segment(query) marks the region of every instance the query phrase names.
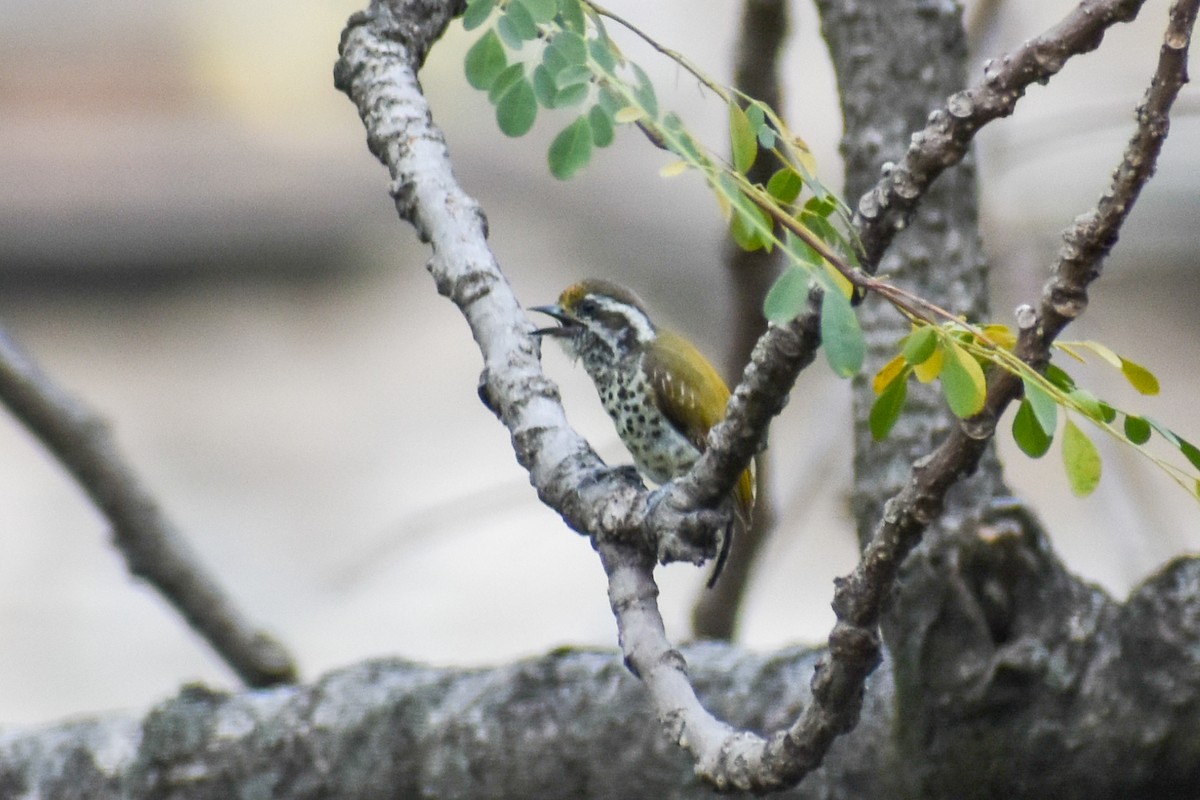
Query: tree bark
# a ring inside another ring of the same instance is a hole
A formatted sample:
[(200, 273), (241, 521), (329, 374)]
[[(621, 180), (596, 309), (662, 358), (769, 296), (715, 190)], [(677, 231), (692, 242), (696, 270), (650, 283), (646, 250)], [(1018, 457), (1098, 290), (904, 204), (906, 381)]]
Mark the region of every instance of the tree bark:
[[(564, 650), (533, 660), (487, 670), (437, 669), (399, 661), (369, 662), (335, 672), (309, 685), (228, 694), (190, 685), (143, 716), (116, 714), (36, 728), (0, 728), (0, 797), (226, 799), (231, 797), (308, 798), (702, 798), (716, 793), (694, 777), (690, 757), (663, 736), (641, 685), (613, 653)], [(833, 744), (822, 766), (781, 797), (859, 800), (864, 797), (1065, 798), (1194, 797), (1200, 788), (1200, 622), (1194, 599), (1200, 586), (1200, 561), (1180, 558), (1119, 604), (1068, 576), (1048, 550), (1022, 532), (996, 528), (964, 557), (960, 572), (968, 584), (923, 586), (942, 598), (978, 595), (1008, 598), (1015, 607), (989, 606), (974, 620), (970, 602), (956, 616), (928, 620), (935, 644), (924, 658), (926, 703), (937, 715), (893, 699), (892, 672), (887, 662), (868, 679), (860, 724)], [(794, 649), (759, 656), (719, 642), (683, 648), (703, 702), (731, 722), (764, 732), (784, 723), (810, 700), (809, 684), (820, 650)], [(949, 637), (960, 631), (984, 631), (1005, 639), (996, 658), (979, 659), (979, 636), (956, 644)], [(985, 681), (964, 681), (952, 670), (973, 660)], [(918, 736), (926, 739), (919, 757), (905, 744)]]
[[(114, 715), (35, 730), (0, 730), (0, 797), (84, 798), (165, 798), (227, 800), (232, 797), (299, 798), (571, 798), (700, 798), (716, 794), (693, 775), (691, 757), (663, 736), (643, 687), (614, 653), (562, 650), (537, 659), (488, 670), (436, 669), (398, 661), (369, 662), (331, 674), (311, 685), (231, 695), (191, 685), (144, 716)], [(712, 642), (684, 649), (702, 699), (720, 714), (740, 725), (767, 731), (783, 723), (810, 699), (808, 689), (817, 653), (799, 648), (762, 657)], [(886, 701), (870, 700), (864, 724), (836, 744), (823, 766), (791, 798), (888, 796), (889, 771), (875, 768), (886, 760), (889, 714)], [(887, 698), (888, 673), (881, 671), (872, 678), (870, 697)]]

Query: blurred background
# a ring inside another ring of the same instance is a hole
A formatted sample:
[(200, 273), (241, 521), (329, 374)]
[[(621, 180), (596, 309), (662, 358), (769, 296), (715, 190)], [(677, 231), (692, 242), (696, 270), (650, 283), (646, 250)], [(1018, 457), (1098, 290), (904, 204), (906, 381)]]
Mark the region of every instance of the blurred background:
[[(438, 664), (491, 664), (570, 643), (610, 647), (616, 642), (600, 567), (588, 544), (537, 502), (501, 428), (476, 399), (479, 354), (454, 306), (437, 295), (423, 267), (429, 252), (396, 216), (352, 105), (333, 89), (331, 74), (340, 29), (362, 0), (31, 2), (0, 2), (0, 320), (61, 384), (111, 421), (119, 444), (215, 575), (251, 616), (291, 646), (307, 678), (369, 656), (398, 656)], [(470, 40), (456, 24), (433, 52), (421, 77), (463, 184), (487, 210), (494, 249), (523, 303), (546, 303), (578, 276), (609, 275), (636, 288), (658, 313), (719, 357), (729, 314), (716, 206), (694, 178), (660, 179), (664, 157), (627, 132), (570, 184), (552, 180), (544, 165), (545, 146), (567, 119), (543, 119), (527, 140), (509, 141), (495, 129), (486, 99), (467, 87), (460, 63)], [(233, 688), (235, 679), (154, 593), (130, 578), (101, 518), (68, 476), (10, 416), (0, 419), (0, 723), (34, 722), (110, 708), (147, 706), (190, 679)], [(979, 139), (986, 243), (994, 264), (995, 318), (1008, 321), (1016, 304), (1036, 297), (1063, 227), (1093, 204), (1117, 161), (1157, 54), (1167, 1), (1150, 0), (1136, 23), (1113, 29), (1100, 52), (1078, 59)], [(1200, 91), (1184, 89), (1162, 161), (1072, 338), (1097, 338), (1159, 374), (1164, 394), (1142, 399), (1109, 369), (1077, 368), (1075, 376), (1117, 406), (1154, 415), (1196, 441), (1197, 249), (1200, 244)], [(830, 581), (855, 563), (849, 512), (848, 390), (819, 366), (807, 372), (770, 439), (782, 528), (766, 553), (744, 617), (742, 641), (756, 649), (824, 638), (830, 624)], [(1011, 482), (1036, 504), (1069, 567), (1120, 597), (1173, 555), (1200, 547), (1200, 507), (1143, 458), (1097, 439), (1106, 460), (1102, 487), (1087, 501), (1071, 497), (1056, 453), (1032, 463), (1001, 443)], [(839, 185), (838, 120), (833, 82), (810, 5), (794, 2), (786, 115), (815, 150), (828, 184)], [(739, 4), (712, 0), (609, 4), (726, 81)], [(977, 64), (1051, 25), (1073, 4), (1059, 0), (1013, 0), (968, 6)], [(608, 460), (628, 461), (584, 374), (547, 347), (547, 370), (561, 383), (570, 418)], [(669, 64), (634, 48), (672, 107), (718, 142), (725, 115)], [(661, 571), (667, 623), (678, 637), (706, 574), (681, 565)]]

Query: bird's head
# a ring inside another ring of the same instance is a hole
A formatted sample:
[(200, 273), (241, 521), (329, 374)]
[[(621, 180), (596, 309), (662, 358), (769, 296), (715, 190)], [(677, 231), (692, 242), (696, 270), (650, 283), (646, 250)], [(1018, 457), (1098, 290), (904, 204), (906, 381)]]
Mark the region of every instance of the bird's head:
[(555, 337), (571, 357), (614, 363), (636, 355), (656, 339), (657, 332), (640, 299), (631, 291), (614, 283), (599, 279), (587, 279), (571, 285), (562, 292), (556, 304), (534, 307), (530, 309), (553, 317), (559, 325), (535, 330), (534, 335)]

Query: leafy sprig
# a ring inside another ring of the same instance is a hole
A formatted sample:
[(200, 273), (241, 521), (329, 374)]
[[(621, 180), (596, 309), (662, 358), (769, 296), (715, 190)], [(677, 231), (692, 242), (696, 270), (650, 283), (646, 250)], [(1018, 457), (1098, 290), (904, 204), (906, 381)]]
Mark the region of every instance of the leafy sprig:
[[(910, 376), (924, 383), (938, 381), (951, 412), (968, 421), (983, 410), (987, 394), (985, 368), (991, 364), (1021, 377), (1025, 392), (1010, 429), (1019, 449), (1034, 459), (1046, 454), (1056, 436), (1062, 408), (1062, 452), (1070, 486), (1078, 496), (1096, 489), (1102, 468), (1097, 447), (1074, 420), (1084, 419), (1145, 455), (1198, 498), (1200, 479), (1145, 449), (1155, 432), (1200, 471), (1200, 449), (1155, 420), (1121, 411), (1081, 388), (1056, 364), (1040, 374), (1013, 353), (1016, 336), (1004, 325), (974, 325), (889, 281), (861, 270), (849, 208), (819, 181), (813, 153), (770, 106), (712, 79), (686, 57), (661, 45), (635, 26), (592, 0), (469, 0), (463, 19), (465, 29), (484, 31), (467, 53), (465, 67), (469, 84), (489, 95), (500, 131), (516, 138), (532, 130), (540, 111), (570, 110), (575, 116), (553, 139), (547, 155), (550, 172), (559, 179), (569, 179), (589, 164), (595, 149), (610, 146), (620, 127), (633, 127), (676, 158), (660, 171), (666, 177), (697, 171), (713, 192), (734, 241), (745, 250), (780, 248), (790, 263), (764, 299), (764, 314), (771, 323), (787, 324), (806, 308), (809, 287), (814, 280), (823, 288), (821, 334), (827, 361), (836, 373), (847, 378), (861, 371), (867, 347), (851, 301), (863, 292), (881, 296), (912, 321), (915, 329), (899, 343), (899, 353), (873, 378), (877, 398), (870, 412), (869, 427), (877, 440), (887, 436), (904, 410)], [(728, 158), (694, 136), (675, 113), (663, 109), (645, 69), (627, 57), (608, 34), (605, 20), (624, 27), (685, 70), (728, 107)], [(1156, 394), (1159, 385), (1151, 372), (1096, 342), (1056, 343), (1058, 351), (1082, 361), (1086, 350), (1120, 370), (1140, 393)], [(764, 184), (752, 182), (747, 174), (762, 157), (772, 157), (780, 166)]]
[[(1021, 378), (1024, 394), (1010, 425), (1013, 439), (1024, 454), (1035, 459), (1046, 455), (1057, 433), (1062, 409), (1062, 456), (1071, 490), (1080, 497), (1091, 493), (1098, 486), (1103, 465), (1098, 449), (1074, 419), (1084, 418), (1112, 437), (1135, 448), (1194, 496), (1200, 499), (1200, 480), (1193, 474), (1151, 452), (1147, 447), (1154, 433), (1184, 456), (1193, 468), (1200, 472), (1200, 449), (1158, 421), (1119, 409), (1079, 386), (1065, 370), (1052, 362), (1042, 374), (1012, 354), (1017, 336), (1004, 325), (984, 325), (978, 335), (949, 324), (937, 326), (919, 324), (899, 344), (900, 353), (875, 374), (872, 385), (877, 396), (870, 413), (869, 424), (874, 439), (884, 439), (902, 414), (910, 376), (926, 384), (939, 377), (947, 405), (958, 417), (969, 418), (983, 410), (986, 394), (983, 365), (997, 364)], [(1148, 368), (1119, 355), (1098, 341), (1058, 342), (1054, 348), (1085, 364), (1084, 351), (1089, 351), (1120, 371), (1135, 390), (1144, 395), (1157, 395), (1160, 389), (1158, 380)]]

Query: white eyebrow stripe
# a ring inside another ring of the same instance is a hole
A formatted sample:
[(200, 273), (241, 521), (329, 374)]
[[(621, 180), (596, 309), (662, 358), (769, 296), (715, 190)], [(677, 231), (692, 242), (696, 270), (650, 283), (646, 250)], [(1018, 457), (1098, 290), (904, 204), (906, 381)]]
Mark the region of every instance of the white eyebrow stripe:
[(617, 301), (612, 298), (601, 295), (590, 296), (605, 310), (621, 314), (626, 317), (635, 331), (639, 343), (648, 344), (656, 338), (654, 327), (646, 315), (639, 308)]

